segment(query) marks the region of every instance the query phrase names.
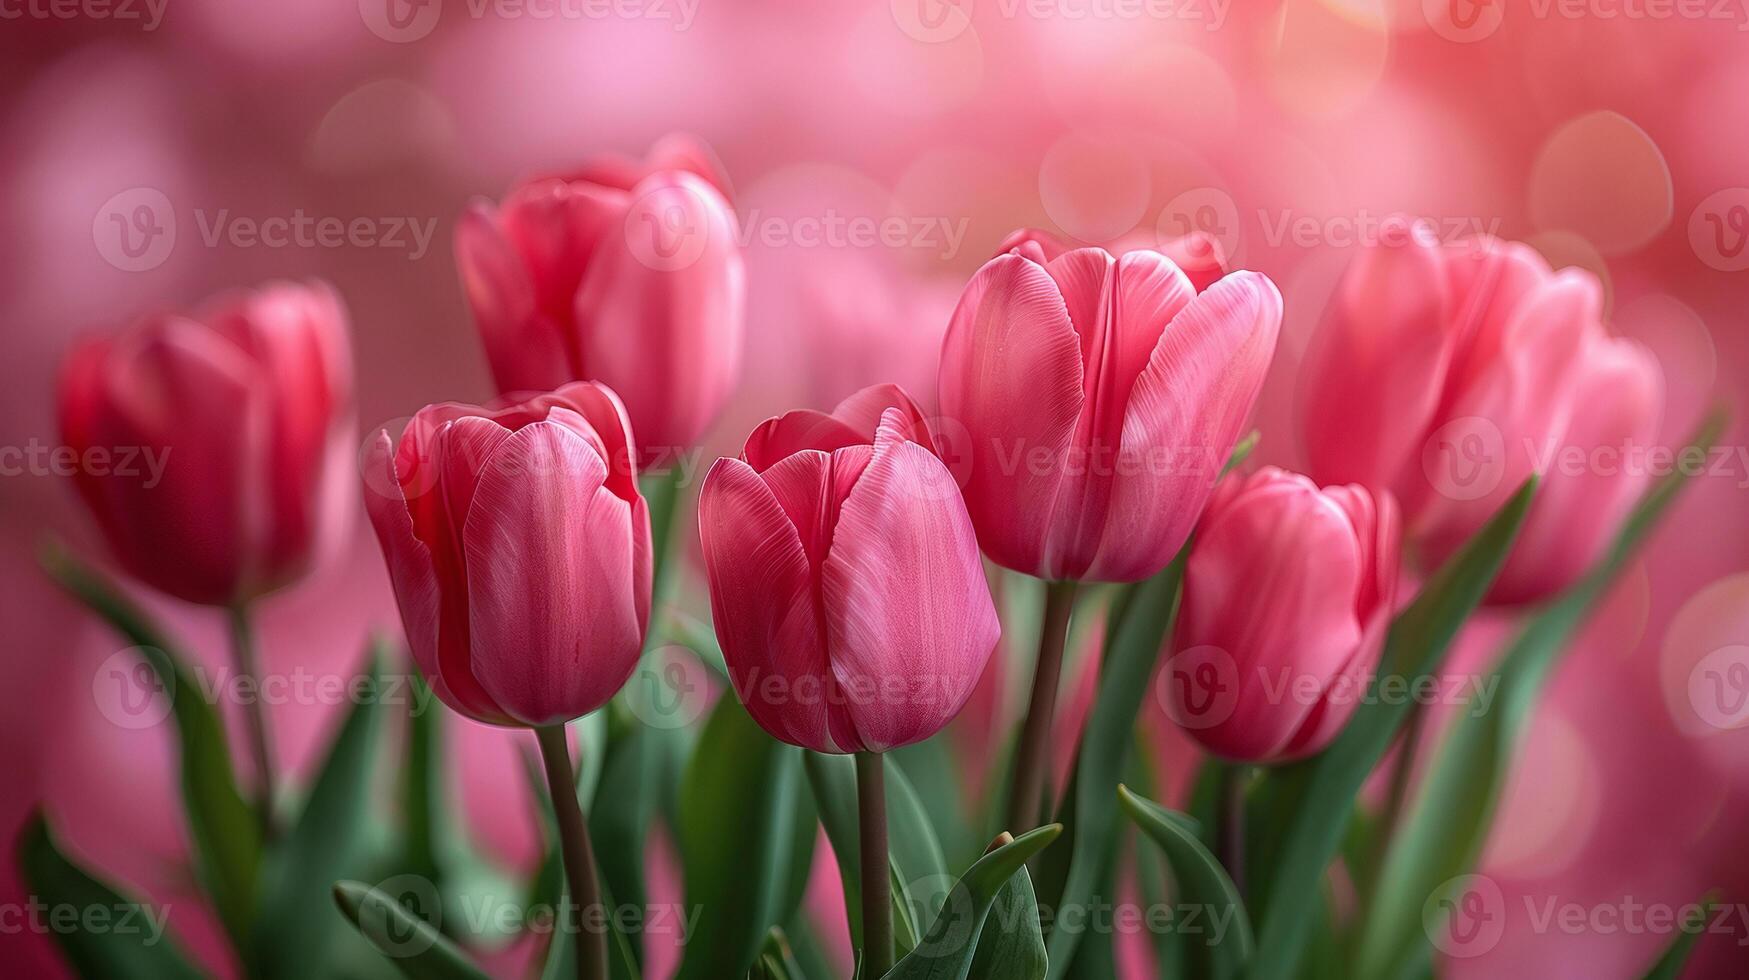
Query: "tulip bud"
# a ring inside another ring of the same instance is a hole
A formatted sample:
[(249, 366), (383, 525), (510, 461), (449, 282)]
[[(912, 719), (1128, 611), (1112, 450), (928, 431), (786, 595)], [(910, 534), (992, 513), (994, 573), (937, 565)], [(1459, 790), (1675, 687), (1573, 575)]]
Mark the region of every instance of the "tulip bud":
[(462, 217), (455, 239), (458, 265), (498, 388), (503, 395), (550, 390), (572, 380), (598, 380), (621, 396), (640, 436), (645, 465), (667, 465), (676, 451), (693, 443), (721, 409), (737, 375), (742, 342), (745, 277), (735, 218), (721, 190), (723, 182), (703, 149), (692, 142), (670, 137), (641, 166), (613, 158), (593, 162), (574, 174), (536, 178), (512, 188), (497, 209), (478, 201)]
[[(1162, 239), (1145, 235), (1126, 236), (1105, 246), (1113, 254), (1121, 255), (1133, 251), (1158, 251), (1174, 262), (1185, 274), (1199, 294), (1230, 272), (1226, 257), (1217, 239), (1205, 232), (1195, 232), (1178, 238)], [(1053, 235), (1038, 229), (1024, 228), (1011, 233), (997, 249), (997, 256), (1014, 250), (1042, 264), (1053, 260), (1071, 248)]]
[(777, 739), (826, 753), (879, 752), (923, 740), (945, 727), (967, 700), (999, 637), (999, 627), (969, 518), (951, 473), (927, 446), (921, 413), (901, 389), (884, 385), (850, 397), (831, 414), (795, 411), (756, 429), (739, 459), (719, 459), (705, 480), (699, 506), (700, 531), (717, 633), (735, 690), (755, 721)]
[(345, 313), (337, 296), (326, 284), (275, 283), (254, 291), (221, 297), (196, 314), (152, 316), (117, 334), (84, 340), (65, 360), (57, 393), (61, 435), (77, 461), (73, 480), (113, 553), (129, 572), (153, 587), (187, 601), (215, 605), (240, 604), (299, 579), (339, 540), (351, 506), (346, 464), (353, 437), (352, 375)]
[[(1600, 552), (1650, 478), (1646, 466), (1594, 466), (1593, 451), (1602, 446), (1619, 456), (1654, 438), (1661, 413), (1662, 384), (1656, 363), (1637, 343), (1609, 337), (1602, 326), (1602, 290), (1592, 274), (1573, 268), (1556, 272), (1529, 246), (1486, 239), (1454, 244), (1439, 243), (1425, 226), (1397, 217), (1386, 224), (1382, 240), (1359, 255), (1336, 290), (1302, 368), (1304, 437), (1310, 474), (1320, 481), (1355, 482), (1396, 492), (1415, 551), (1432, 568), (1457, 551), (1532, 473), (1542, 472), (1546, 482), (1534, 501), (1513, 554), (1490, 593), (1490, 602), (1515, 602), (1543, 598), (1572, 582)], [(1562, 472), (1562, 461), (1579, 453), (1578, 472)], [(1560, 502), (1569, 494), (1585, 498), (1582, 508)]]
[(1225, 480), (1208, 506), (1189, 556), (1171, 658), (1158, 679), (1168, 715), (1208, 751), (1232, 760), (1271, 763), (1303, 757), (1321, 749), (1335, 737), (1358, 705), (1380, 657), (1394, 607), (1398, 574), (1398, 514), (1394, 500), (1353, 485), (1320, 489), (1305, 477), (1266, 467), (1250, 477), (1234, 475)]
[(636, 483), (635, 448), (624, 408), (610, 389), (595, 383), (574, 383), (522, 403), (486, 408), (450, 403), (427, 406), (409, 424), (397, 448), (385, 429), (368, 446), (364, 477), (367, 508), (382, 547), (413, 657), (439, 697), (462, 714), (492, 724), (540, 726), (562, 723), (601, 707), (618, 691), (638, 663), (648, 624), (652, 583), (652, 545), (648, 511)]
[(1268, 279), (1251, 271), (1230, 274), (1200, 293), (1174, 261), (1157, 252), (1139, 249), (1116, 258), (1099, 248), (1074, 249), (1052, 257), (1034, 240), (985, 264), (965, 289), (944, 340), (940, 382), (942, 414), (964, 427), (965, 497), (983, 549), (997, 564), (1050, 580), (1136, 581), (1160, 571), (1182, 546), (1219, 475), (1260, 389), (1275, 347), (1282, 311), (1280, 294)]

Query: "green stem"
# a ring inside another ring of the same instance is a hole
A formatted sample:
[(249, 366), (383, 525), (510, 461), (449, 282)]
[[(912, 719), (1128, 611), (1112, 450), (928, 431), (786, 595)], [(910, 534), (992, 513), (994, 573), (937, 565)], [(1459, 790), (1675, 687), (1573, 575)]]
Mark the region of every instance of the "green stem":
[(274, 805), (276, 781), (271, 749), (270, 732), (258, 670), (257, 644), (248, 607), (240, 603), (227, 608), (233, 665), (251, 696), (245, 699), (245, 714), (252, 754), (257, 775), (257, 809), (265, 837), (272, 837), (275, 828)]
[(884, 760), (880, 753), (860, 752), (855, 755), (858, 791), (861, 892), (864, 944), (864, 977), (880, 978), (890, 971), (894, 961), (893, 923), (889, 871), (889, 852), (884, 783)]
[[(669, 555), (682, 487), (686, 475), (681, 467), (677, 465), (667, 469), (645, 473), (640, 478), (640, 491), (645, 498), (650, 518), (652, 541), (652, 571), (653, 593), (651, 607), (652, 617), (660, 615), (662, 603), (666, 596), (669, 567)], [(653, 627), (649, 632), (653, 638), (658, 633)]]
[(1241, 896), (1245, 891), (1245, 869), (1246, 795), (1250, 774), (1248, 765), (1220, 763), (1218, 783), (1218, 798), (1217, 855)]
[(608, 949), (606, 931), (590, 924), (605, 922), (605, 916), (598, 913), (602, 906), (594, 856), (577, 792), (575, 772), (571, 763), (565, 727), (561, 724), (534, 728), (554, 809), (563, 863), (570, 897), (569, 907), (577, 937), (577, 975), (580, 980), (604, 980), (608, 975)]
[(1077, 587), (1075, 582), (1055, 582), (1048, 586), (1030, 700), (1017, 749), (1005, 829), (1017, 835), (1034, 829), (1038, 824), (1047, 772), (1050, 764), (1048, 745), (1055, 707), (1068, 628)]

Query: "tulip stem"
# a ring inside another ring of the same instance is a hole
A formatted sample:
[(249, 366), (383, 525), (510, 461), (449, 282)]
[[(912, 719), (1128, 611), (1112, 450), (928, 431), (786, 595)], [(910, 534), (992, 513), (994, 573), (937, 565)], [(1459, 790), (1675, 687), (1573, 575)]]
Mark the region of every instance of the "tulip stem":
[(893, 928), (889, 867), (889, 851), (884, 783), (884, 758), (879, 752), (859, 752), (855, 754), (860, 828), (860, 876), (864, 947), (864, 977), (880, 978), (890, 971), (894, 961)]
[(1216, 841), (1218, 858), (1238, 891), (1243, 896), (1245, 889), (1245, 855), (1246, 795), (1251, 774), (1251, 766), (1231, 763), (1217, 763), (1219, 767), (1218, 784), (1218, 821)]
[(570, 760), (566, 730), (562, 724), (535, 728), (556, 820), (563, 865), (570, 895), (569, 909), (576, 932), (577, 952), (577, 975), (580, 980), (604, 980), (608, 975), (608, 949), (605, 931), (590, 924), (605, 921), (605, 917), (596, 913), (602, 907), (595, 861), (583, 813), (578, 798), (575, 773)]
[(1023, 725), (1014, 765), (1005, 830), (1018, 835), (1034, 829), (1038, 824), (1049, 761), (1048, 744), (1056, 702), (1070, 617), (1076, 594), (1076, 582), (1054, 582), (1047, 586), (1046, 600), (1029, 706)]
[(248, 734), (257, 777), (257, 808), (264, 835), (271, 838), (275, 829), (274, 802), (276, 791), (276, 781), (270, 742), (270, 731), (258, 670), (257, 642), (247, 604), (238, 603), (227, 608), (233, 665), (247, 693), (243, 698)]

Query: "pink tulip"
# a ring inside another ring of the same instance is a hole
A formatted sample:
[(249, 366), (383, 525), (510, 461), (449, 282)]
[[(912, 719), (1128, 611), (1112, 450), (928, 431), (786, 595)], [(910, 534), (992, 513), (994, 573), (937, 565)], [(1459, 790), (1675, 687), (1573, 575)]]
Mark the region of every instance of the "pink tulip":
[(503, 395), (551, 390), (573, 380), (600, 380), (620, 394), (638, 431), (646, 465), (666, 465), (676, 451), (692, 444), (716, 415), (734, 386), (742, 344), (745, 279), (735, 217), (723, 195), (721, 178), (705, 150), (690, 141), (669, 138), (641, 166), (619, 159), (597, 160), (571, 175), (540, 177), (513, 187), (497, 209), (478, 201), (461, 217), (455, 247), (465, 290), (480, 330), (497, 387)]
[(796, 412), (767, 423), (751, 436), (741, 458), (718, 460), (700, 492), (699, 521), (715, 624), (735, 690), (757, 723), (783, 741), (826, 753), (877, 752), (921, 741), (944, 727), (965, 704), (996, 643), (1000, 631), (972, 529), (953, 476), (929, 448), (916, 405), (897, 387), (885, 386), (855, 394), (831, 414)]
[(1601, 287), (1590, 273), (1572, 268), (1554, 272), (1530, 246), (1487, 239), (1457, 244), (1440, 244), (1421, 226), (1399, 217), (1387, 225), (1381, 242), (1359, 255), (1339, 286), (1304, 363), (1304, 434), (1310, 473), (1318, 480), (1392, 489), (1401, 500), (1414, 549), (1432, 568), (1458, 550), (1534, 471), (1546, 476), (1513, 555), (1490, 594), (1492, 602), (1540, 599), (1570, 583), (1595, 559), (1649, 478), (1642, 454), (1657, 431), (1662, 401), (1662, 380), (1652, 356), (1633, 341), (1610, 338), (1601, 324)]
[(197, 313), (154, 315), (115, 335), (86, 339), (67, 355), (59, 383), (59, 421), (76, 486), (115, 556), (130, 573), (165, 593), (193, 602), (217, 605), (240, 604), (299, 579), (338, 542), (349, 510), (346, 466), (353, 436), (352, 376), (345, 312), (336, 294), (325, 284), (277, 283), (219, 298)]
[(1394, 606), (1398, 578), (1399, 516), (1390, 494), (1375, 496), (1357, 485), (1320, 489), (1305, 477), (1266, 467), (1249, 477), (1234, 475), (1223, 482), (1207, 509), (1190, 553), (1171, 657), (1159, 681), (1169, 715), (1206, 750), (1232, 760), (1278, 762), (1313, 754), (1333, 740), (1358, 705), (1379, 659)]
[(942, 414), (964, 428), (964, 446), (954, 433), (951, 456), (966, 470), (965, 497), (985, 553), (998, 564), (1051, 580), (1135, 581), (1163, 568), (1184, 543), (1254, 403), (1275, 348), (1282, 312), (1280, 295), (1268, 278), (1246, 271), (1227, 276), (1200, 293), (1171, 258), (1142, 249), (1116, 258), (1100, 248), (1081, 248), (1051, 256), (1034, 240), (986, 263), (963, 293), (944, 340), (940, 384)]
[(647, 507), (637, 488), (634, 444), (624, 408), (612, 391), (597, 383), (574, 383), (522, 403), (486, 408), (450, 403), (427, 406), (409, 424), (397, 449), (385, 429), (368, 445), (364, 476), (367, 507), (384, 553), (411, 651), (438, 696), (462, 714), (493, 724), (546, 726), (581, 716), (605, 704), (632, 673), (643, 645), (651, 603), (652, 545)]
[[(1158, 251), (1178, 265), (1199, 293), (1232, 271), (1217, 239), (1201, 231), (1184, 236), (1162, 241), (1148, 235), (1130, 235), (1104, 246), (1113, 254), (1122, 255), (1134, 251)], [(998, 248), (997, 256), (1016, 250), (1042, 264), (1053, 260), (1072, 248), (1053, 235), (1039, 229), (1023, 228), (1011, 233)]]

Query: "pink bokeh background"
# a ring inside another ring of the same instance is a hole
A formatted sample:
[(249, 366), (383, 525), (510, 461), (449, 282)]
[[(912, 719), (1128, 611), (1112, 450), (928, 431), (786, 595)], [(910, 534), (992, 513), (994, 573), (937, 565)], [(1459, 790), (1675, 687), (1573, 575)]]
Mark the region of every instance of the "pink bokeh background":
[[(1749, 312), (1749, 10), (1650, 16), (1659, 6), (1400, 0), (1132, 3), (1121, 0), (672, 0), (559, 6), (400, 0), (167, 0), (123, 17), (29, 15), (1, 21), (0, 292), (0, 446), (55, 445), (52, 386), (57, 362), (79, 332), (271, 278), (322, 276), (334, 283), (352, 313), (361, 423), (370, 428), (440, 399), (484, 400), (492, 392), (450, 255), (454, 223), (468, 199), (602, 151), (635, 154), (672, 129), (697, 133), (721, 156), (747, 240), (749, 340), (740, 391), (708, 440), (709, 455), (732, 451), (755, 421), (794, 406), (826, 408), (861, 385), (896, 380), (932, 400), (935, 357), (957, 289), (1012, 228), (1034, 224), (1086, 242), (1200, 230), (1216, 235), (1238, 265), (1270, 274), (1286, 297), (1283, 340), (1257, 415), (1260, 460), (1294, 467), (1299, 358), (1338, 277), (1370, 224), (1397, 209), (1531, 243), (1555, 264), (1587, 267), (1605, 282), (1612, 330), (1647, 343), (1664, 369), (1670, 401), (1660, 441), (1674, 446), (1716, 402), (1732, 409), (1724, 472), (1700, 476), (1553, 680), (1516, 771), (1483, 867), (1515, 911), (1500, 942), (1482, 956), (1445, 961), (1448, 975), (1597, 978), (1637, 976), (1668, 936), (1534, 930), (1525, 903), (1688, 903), (1715, 886), (1727, 902), (1749, 902), (1749, 736), (1699, 720), (1687, 694), (1690, 671), (1715, 649), (1749, 642)], [(0, 717), (0, 840), (43, 800), (78, 854), (176, 907), (172, 927), (196, 948), (214, 948), (220, 930), (175, 868), (183, 850), (165, 733), (121, 730), (99, 711), (92, 678), (119, 643), (45, 583), (32, 556), (45, 531), (97, 551), (64, 477), (26, 472), (0, 475), (0, 688), (11, 695)], [(266, 669), (348, 670), (369, 628), (397, 626), (380, 561), (361, 523), (340, 560), (262, 607)], [(485, 849), (509, 866), (532, 861), (536, 830), (521, 808), (508, 736), (456, 722), (463, 810)], [(380, 241), (274, 247), (235, 240), (236, 223), (301, 215), (359, 221)], [(289, 707), (274, 713), (282, 762), (296, 773), (320, 751), (333, 711)], [(177, 226), (169, 249), (129, 256), (107, 215), (132, 216), (143, 202)], [(29, 977), (63, 972), (44, 936), (0, 936), (0, 972)], [(1749, 925), (1706, 941), (1693, 975), (1738, 976), (1749, 955)], [(209, 612), (158, 602), (170, 622), (217, 663), (222, 626)], [(1457, 670), (1488, 661), (1510, 624), (1480, 623), (1465, 637)], [(0, 903), (24, 900), (8, 858), (0, 858)], [(884, 243), (853, 234), (857, 227), (899, 229)]]

